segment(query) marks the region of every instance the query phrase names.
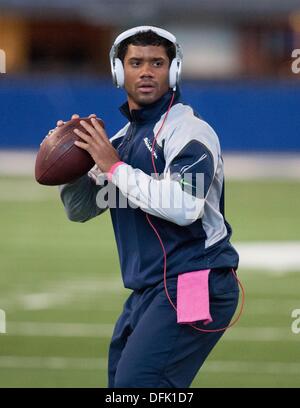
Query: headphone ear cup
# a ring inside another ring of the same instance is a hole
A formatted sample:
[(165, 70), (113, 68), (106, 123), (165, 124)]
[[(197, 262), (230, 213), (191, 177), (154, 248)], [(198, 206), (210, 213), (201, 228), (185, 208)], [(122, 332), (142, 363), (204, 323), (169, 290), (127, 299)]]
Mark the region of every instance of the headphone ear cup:
[(176, 58), (175, 57), (172, 61), (169, 71), (169, 84), (170, 88), (175, 88), (177, 84), (178, 80), (178, 67)]
[(115, 58), (115, 63), (114, 67), (115, 73), (115, 81), (117, 86), (119, 87), (123, 87), (124, 85), (124, 70), (122, 62), (119, 58)]

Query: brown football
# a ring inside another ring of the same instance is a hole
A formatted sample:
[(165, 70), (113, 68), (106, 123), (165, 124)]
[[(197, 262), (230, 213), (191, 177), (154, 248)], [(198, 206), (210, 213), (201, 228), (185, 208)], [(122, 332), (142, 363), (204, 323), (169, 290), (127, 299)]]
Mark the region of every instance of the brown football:
[[(48, 136), (42, 142), (36, 158), (35, 169), (35, 177), (38, 183), (45, 185), (59, 185), (71, 182), (87, 173), (94, 165), (94, 161), (88, 152), (73, 144), (76, 140), (83, 141), (80, 137), (75, 134), (73, 130), (77, 128), (86, 133), (86, 130), (79, 124), (80, 120), (84, 120), (91, 124), (90, 118), (77, 118), (69, 121), (57, 128)], [(104, 127), (103, 121), (97, 118), (101, 126)]]

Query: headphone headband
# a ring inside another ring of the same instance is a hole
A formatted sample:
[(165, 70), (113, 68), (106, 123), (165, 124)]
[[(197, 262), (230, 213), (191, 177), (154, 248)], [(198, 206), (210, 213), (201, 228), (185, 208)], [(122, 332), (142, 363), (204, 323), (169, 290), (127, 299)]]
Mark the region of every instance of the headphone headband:
[(182, 51), (180, 46), (177, 42), (175, 36), (166, 30), (157, 27), (151, 26), (139, 26), (128, 30), (122, 33), (116, 38), (110, 51), (110, 61), (113, 80), (114, 84), (118, 87), (123, 87), (124, 83), (124, 70), (123, 65), (121, 61), (117, 56), (119, 46), (121, 42), (130, 37), (138, 33), (146, 32), (151, 31), (155, 33), (159, 36), (168, 40), (175, 46), (175, 50), (176, 54), (170, 66), (169, 79), (169, 84), (171, 88), (175, 91), (177, 85), (179, 81), (181, 72), (182, 58), (183, 58)]
[(152, 31), (161, 37), (165, 38), (166, 39), (175, 44), (176, 42), (176, 37), (172, 34), (166, 30), (157, 27), (151, 26), (140, 26), (127, 30), (119, 35), (115, 40), (114, 45), (118, 45), (119, 44), (124, 40), (138, 33), (140, 33), (148, 31)]

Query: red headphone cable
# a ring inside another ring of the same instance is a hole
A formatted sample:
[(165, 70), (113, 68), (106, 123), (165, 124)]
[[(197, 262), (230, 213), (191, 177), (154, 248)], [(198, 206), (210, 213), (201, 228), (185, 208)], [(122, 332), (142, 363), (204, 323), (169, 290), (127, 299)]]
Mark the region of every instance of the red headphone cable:
[[(192, 324), (188, 324), (195, 329), (201, 332), (210, 333), (224, 331), (229, 328), (233, 326), (240, 318), (243, 312), (245, 300), (245, 291), (243, 286), (241, 282), (238, 278), (234, 269), (232, 268), (231, 272), (232, 272), (234, 276), (237, 281), (242, 293), (242, 297), (240, 310), (236, 318), (227, 326), (222, 328), (216, 329), (201, 329), (197, 327)], [(162, 240), (157, 230), (151, 221), (149, 216), (150, 215), (146, 214), (146, 218), (149, 224), (155, 233), (160, 243), (163, 252), (164, 260), (164, 284), (165, 292), (170, 303), (177, 313), (177, 309), (170, 297), (167, 287), (166, 275), (167, 269), (167, 256), (165, 248)], [(154, 137), (151, 150), (151, 156), (153, 168), (156, 176), (158, 175), (154, 160), (154, 149), (157, 138), (164, 125), (167, 118), (170, 110), (172, 106), (175, 95), (174, 91), (171, 99), (166, 113), (161, 125), (159, 129)]]

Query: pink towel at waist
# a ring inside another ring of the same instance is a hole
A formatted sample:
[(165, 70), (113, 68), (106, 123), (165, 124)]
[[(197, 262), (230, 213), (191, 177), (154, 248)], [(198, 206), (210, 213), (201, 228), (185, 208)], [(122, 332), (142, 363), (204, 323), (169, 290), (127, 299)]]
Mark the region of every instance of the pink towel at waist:
[(178, 276), (177, 287), (177, 323), (182, 323), (186, 324), (201, 321), (205, 324), (211, 323), (212, 319), (210, 314), (209, 299), (209, 288), (208, 281), (210, 269), (203, 270), (184, 273)]

